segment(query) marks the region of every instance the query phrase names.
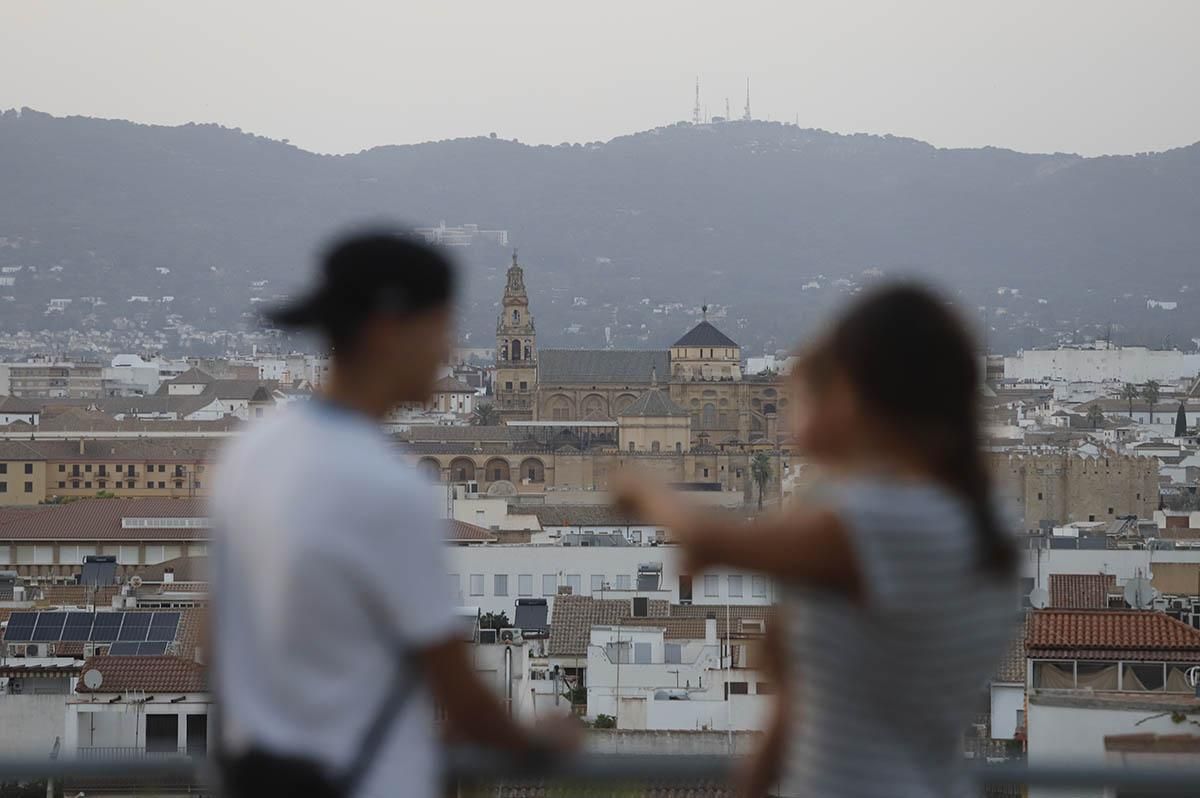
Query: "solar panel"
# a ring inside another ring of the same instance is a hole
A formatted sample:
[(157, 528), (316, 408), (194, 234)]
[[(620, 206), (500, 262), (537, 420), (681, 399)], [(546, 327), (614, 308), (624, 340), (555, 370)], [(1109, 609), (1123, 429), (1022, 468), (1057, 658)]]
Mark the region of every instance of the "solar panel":
[(31, 640), (37, 618), (38, 613), (20, 612), (10, 616), (4, 637), (6, 642), (21, 642)]
[(152, 613), (144, 612), (127, 612), (124, 621), (117, 639), (121, 641), (140, 642), (145, 641), (149, 629)]
[(108, 642), (116, 640), (124, 617), (124, 613), (118, 612), (105, 612), (96, 614), (90, 640), (97, 642)]
[(89, 641), (91, 634), (94, 614), (86, 612), (69, 612), (67, 616), (61, 639), (65, 641)]
[(109, 654), (115, 656), (130, 656), (138, 654), (138, 649), (140, 644), (129, 642), (114, 642), (109, 649)]
[(165, 655), (167, 643), (160, 641), (158, 642), (148, 642), (138, 644), (137, 649), (138, 655), (145, 656)]
[(154, 612), (146, 640), (155, 642), (159, 641), (168, 642), (175, 640), (181, 615), (177, 612)]
[(60, 640), (67, 614), (66, 612), (40, 612), (37, 621), (31, 640), (37, 642), (50, 642)]

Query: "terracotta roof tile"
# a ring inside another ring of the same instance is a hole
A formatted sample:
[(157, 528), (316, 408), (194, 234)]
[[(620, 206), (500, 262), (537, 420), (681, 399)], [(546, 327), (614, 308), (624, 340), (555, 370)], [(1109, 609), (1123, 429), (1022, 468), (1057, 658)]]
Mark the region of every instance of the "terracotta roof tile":
[(207, 540), (210, 530), (203, 528), (126, 529), (122, 527), (122, 517), (150, 518), (171, 517), (198, 518), (207, 516), (206, 500), (200, 499), (147, 498), (143, 499), (86, 499), (59, 505), (46, 505), (30, 513), (19, 514), (0, 525), (0, 540), (183, 540)]
[(1025, 641), (1028, 656), (1032, 658), (1085, 658), (1105, 660), (1119, 659), (1200, 660), (1200, 631), (1160, 612), (1129, 610), (1047, 610), (1031, 611)]
[(993, 682), (1008, 683), (1024, 683), (1026, 679), (1026, 656), (1025, 641), (1028, 618), (1020, 629), (1010, 641), (1008, 649), (999, 664), (993, 678)]
[(1051, 574), (1049, 578), (1050, 606), (1055, 609), (1106, 609), (1109, 589), (1115, 585), (1115, 576), (1111, 574)]
[(173, 656), (105, 656), (93, 657), (85, 661), (81, 669), (81, 675), (93, 669), (99, 670), (103, 677), (100, 687), (94, 690), (88, 688), (81, 679), (76, 689), (77, 693), (119, 693), (127, 691), (180, 693), (196, 693), (207, 691), (206, 671), (203, 666), (193, 661)]
[[(624, 618), (632, 617), (632, 602), (630, 598), (608, 599), (594, 599), (588, 596), (576, 595), (559, 595), (554, 600), (550, 626), (549, 651), (550, 656), (585, 656), (590, 637), (591, 628), (596, 625), (620, 624)], [(665, 600), (651, 599), (648, 605), (648, 617), (668, 617), (671, 605)]]
[(497, 539), (496, 535), (490, 530), (483, 527), (453, 519), (444, 519), (444, 540), (458, 542), (491, 542)]

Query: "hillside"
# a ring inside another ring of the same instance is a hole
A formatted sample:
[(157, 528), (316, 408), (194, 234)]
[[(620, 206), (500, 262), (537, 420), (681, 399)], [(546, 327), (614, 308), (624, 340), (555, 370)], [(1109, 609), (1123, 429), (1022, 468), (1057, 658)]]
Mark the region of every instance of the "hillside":
[[(1005, 347), (1035, 343), (1063, 327), (1119, 323), (1130, 339), (1186, 341), (1196, 330), (1200, 259), (1200, 145), (1142, 156), (1087, 158), (1064, 154), (1032, 155), (996, 149), (947, 150), (909, 139), (861, 135), (845, 136), (764, 121), (667, 127), (595, 144), (549, 147), (483, 137), (380, 148), (348, 156), (324, 156), (212, 124), (168, 128), (85, 118), (58, 118), (26, 109), (0, 114), (0, 267), (20, 265), (0, 322), (4, 330), (69, 324), (156, 323), (169, 312), (201, 327), (244, 325), (252, 294), (268, 300), (307, 276), (315, 249), (332, 228), (366, 219), (398, 219), (415, 224), (470, 223), (507, 230), (520, 249), (543, 339), (558, 346), (600, 342), (605, 327), (624, 345), (661, 344), (690, 323), (690, 318), (652, 313), (655, 304), (726, 305), (729, 332), (754, 349), (786, 344), (829, 307), (831, 292), (845, 293), (864, 280), (864, 269), (928, 274), (962, 291), (964, 304), (1003, 308), (993, 341)], [(496, 247), (473, 247), (462, 254), (470, 277), (463, 324), (476, 343), (489, 337), (507, 254)], [(98, 296), (105, 305), (45, 315), (47, 301)], [(129, 310), (130, 296), (175, 297), (168, 307)], [(1147, 298), (1180, 302), (1172, 313), (1146, 310)], [(1020, 289), (999, 297), (999, 287)]]

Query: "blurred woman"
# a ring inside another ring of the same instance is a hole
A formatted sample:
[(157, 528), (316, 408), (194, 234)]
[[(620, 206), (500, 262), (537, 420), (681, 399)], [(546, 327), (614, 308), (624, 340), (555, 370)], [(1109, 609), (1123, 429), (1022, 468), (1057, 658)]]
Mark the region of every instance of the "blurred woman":
[(670, 529), (686, 548), (686, 572), (696, 574), (717, 565), (759, 571), (772, 577), (782, 588), (781, 622), (769, 630), (769, 677), (780, 689), (775, 717), (742, 785), (747, 795), (937, 798), (966, 795), (960, 739), (987, 679), (1013, 630), (1016, 552), (993, 507), (988, 475), (978, 447), (979, 359), (962, 324), (937, 296), (918, 286), (894, 284), (855, 303), (802, 358), (792, 377), (794, 441), (806, 461), (821, 466), (829, 480), (816, 497), (747, 526), (732, 526), (692, 510), (673, 494), (631, 480), (620, 492), (625, 506)]

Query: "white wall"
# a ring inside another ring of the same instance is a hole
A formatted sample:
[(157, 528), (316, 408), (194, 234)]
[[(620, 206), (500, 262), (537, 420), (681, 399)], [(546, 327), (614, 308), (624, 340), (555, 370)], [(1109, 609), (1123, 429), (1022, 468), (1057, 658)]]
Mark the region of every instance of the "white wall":
[(1038, 579), (1040, 570), (1039, 586), (1049, 588), (1049, 574), (1091, 574), (1106, 573), (1115, 575), (1118, 585), (1138, 575), (1139, 570), (1147, 578), (1153, 577), (1153, 565), (1161, 563), (1200, 563), (1200, 551), (1183, 549), (1169, 550), (1093, 550), (1049, 549), (1040, 551), (1040, 568), (1037, 550), (1023, 552), (1022, 576)]
[(1025, 709), (1025, 690), (1023, 685), (992, 684), (990, 690), (990, 698), (991, 738), (1009, 740), (1015, 739), (1018, 726), (1018, 713)]
[[(1181, 727), (1172, 721), (1169, 712), (1164, 714), (1162, 709), (1124, 709), (1051, 706), (1040, 704), (1035, 700), (1030, 703), (1027, 719), (1028, 761), (1031, 766), (1058, 764), (1102, 764), (1106, 757), (1103, 740), (1105, 736), (1140, 733), (1181, 734)], [(1031, 786), (1028, 798), (1060, 798), (1067, 792)], [(1068, 792), (1074, 798), (1100, 798), (1104, 793), (1102, 789), (1088, 790), (1076, 788)]]
[(55, 740), (63, 736), (67, 695), (11, 695), (0, 693), (0, 751), (5, 755), (39, 757), (47, 757), (52, 750)]
[[(490, 544), (466, 546), (448, 546), (447, 557), (450, 589), (457, 605), (479, 606), (484, 613), (504, 611), (512, 618), (516, 597), (546, 598), (552, 610), (554, 596), (543, 593), (543, 575), (553, 575), (556, 587), (567, 585), (569, 576), (579, 575), (580, 594), (600, 598), (632, 597), (636, 592), (615, 590), (617, 575), (627, 575), (634, 586), (639, 563), (661, 562), (663, 568), (662, 591), (644, 595), (679, 603), (680, 552), (676, 546), (585, 547), (567, 547), (551, 544)], [(757, 584), (765, 589), (765, 595), (754, 596), (756, 583), (752, 574), (721, 570), (710, 572), (718, 576), (716, 596), (706, 596), (704, 574), (692, 578), (692, 603), (700, 604), (767, 605), (775, 599), (776, 589), (769, 580)], [(495, 595), (495, 574), (507, 574), (507, 595)], [(532, 575), (532, 592), (524, 596), (519, 593), (520, 574)], [(483, 595), (472, 595), (470, 574), (483, 575)], [(741, 597), (731, 594), (729, 575), (741, 576)], [(592, 575), (600, 576), (613, 587), (607, 590), (592, 590)]]

